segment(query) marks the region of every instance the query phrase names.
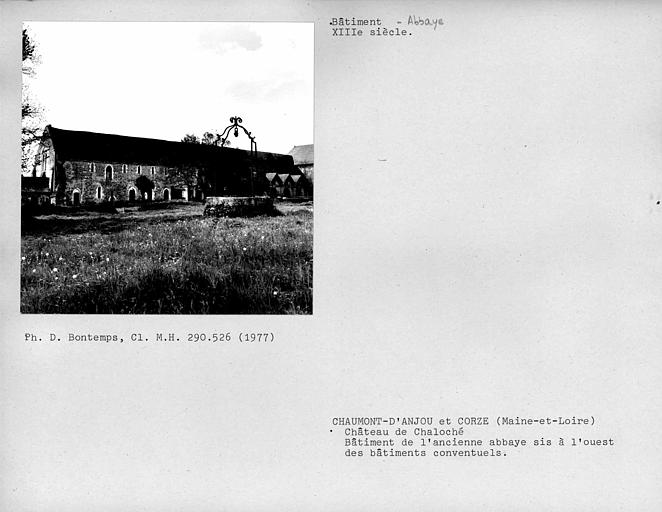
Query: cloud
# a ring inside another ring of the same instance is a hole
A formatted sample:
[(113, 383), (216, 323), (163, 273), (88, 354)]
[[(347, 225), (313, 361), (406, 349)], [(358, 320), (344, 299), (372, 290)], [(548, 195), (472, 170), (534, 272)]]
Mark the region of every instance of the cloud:
[(238, 80), (231, 83), (227, 88), (226, 93), (240, 100), (265, 101), (276, 101), (295, 94), (299, 92), (305, 91), (305, 84), (303, 80), (298, 79), (285, 81), (265, 80), (247, 81), (249, 80)]
[(293, 96), (306, 90), (305, 84), (304, 80), (297, 79), (288, 81), (273, 86), (265, 93), (265, 99), (269, 101), (274, 101), (279, 100), (285, 97)]
[(225, 53), (236, 48), (242, 48), (248, 51), (255, 51), (262, 47), (262, 40), (261, 36), (249, 27), (245, 25), (228, 25), (204, 31), (199, 37), (199, 41), (202, 48), (208, 50), (221, 54)]
[(226, 93), (237, 99), (244, 100), (256, 100), (264, 98), (265, 91), (269, 86), (269, 81), (265, 80), (254, 81), (242, 80), (235, 80), (226, 89)]

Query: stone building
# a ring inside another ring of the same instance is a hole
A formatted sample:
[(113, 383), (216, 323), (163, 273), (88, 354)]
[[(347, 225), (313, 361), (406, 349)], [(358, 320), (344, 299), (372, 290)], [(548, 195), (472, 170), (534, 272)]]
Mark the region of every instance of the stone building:
[(293, 157), (294, 163), (305, 177), (307, 182), (312, 189), (314, 174), (314, 144), (304, 145), (294, 146), (288, 154)]
[(274, 195), (275, 191), (267, 178), (268, 172), (289, 177), (289, 183), (303, 181), (302, 187), (290, 186), (291, 192), (306, 195), (309, 187), (302, 171), (295, 166), (291, 155), (262, 152), (253, 155), (248, 151), (211, 145), (178, 142), (118, 135), (58, 129), (49, 125), (44, 131), (37, 155), (33, 175), (23, 182), (23, 198), (28, 201), (35, 193), (29, 189), (34, 185), (39, 185), (41, 198), (46, 192), (51, 203), (71, 205), (94, 202), (116, 201), (126, 202), (160, 200), (202, 200), (207, 196)]
[(22, 203), (41, 204), (50, 204), (51, 191), (48, 177), (42, 176), (21, 176)]

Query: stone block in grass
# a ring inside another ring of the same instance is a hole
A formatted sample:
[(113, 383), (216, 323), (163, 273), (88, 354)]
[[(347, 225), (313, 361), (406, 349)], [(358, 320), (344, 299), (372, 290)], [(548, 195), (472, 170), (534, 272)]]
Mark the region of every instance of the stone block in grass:
[(272, 198), (266, 197), (223, 197), (214, 196), (206, 198), (204, 213), (205, 216), (223, 217), (250, 217), (260, 215), (277, 215), (278, 213), (274, 206)]

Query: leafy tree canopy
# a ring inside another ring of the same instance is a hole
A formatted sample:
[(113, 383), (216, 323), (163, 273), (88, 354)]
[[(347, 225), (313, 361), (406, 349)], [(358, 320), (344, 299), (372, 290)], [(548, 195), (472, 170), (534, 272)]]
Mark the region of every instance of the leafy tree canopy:
[(22, 116), (22, 151), (21, 168), (22, 172), (26, 172), (31, 171), (34, 166), (34, 159), (37, 145), (43, 124), (42, 116), (43, 114), (42, 109), (36, 100), (31, 96), (27, 80), (35, 75), (35, 67), (40, 61), (40, 57), (37, 50), (37, 45), (27, 29), (25, 27), (22, 31), (22, 71), (23, 75), (22, 104), (21, 112)]
[[(203, 135), (199, 137), (194, 134), (186, 134), (181, 140), (180, 142), (212, 145), (220, 145), (221, 141), (220, 142), (221, 135), (216, 132), (210, 132), (208, 131), (203, 133)], [(231, 144), (230, 140), (226, 140), (224, 146), (228, 148)]]
[(152, 191), (155, 187), (154, 183), (145, 175), (141, 175), (136, 178), (135, 183), (136, 186), (139, 190), (141, 194), (148, 193)]

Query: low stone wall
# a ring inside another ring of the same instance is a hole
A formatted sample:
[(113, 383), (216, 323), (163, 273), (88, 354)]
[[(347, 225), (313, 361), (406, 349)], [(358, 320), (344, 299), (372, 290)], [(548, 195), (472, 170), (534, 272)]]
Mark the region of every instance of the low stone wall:
[(206, 197), (205, 204), (204, 215), (208, 216), (225, 217), (247, 217), (259, 215), (273, 215), (276, 211), (273, 204), (273, 200), (268, 197)]

